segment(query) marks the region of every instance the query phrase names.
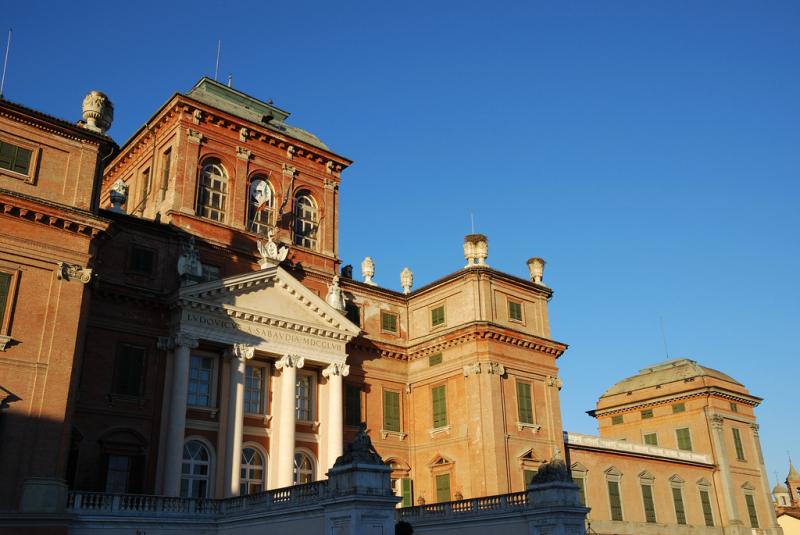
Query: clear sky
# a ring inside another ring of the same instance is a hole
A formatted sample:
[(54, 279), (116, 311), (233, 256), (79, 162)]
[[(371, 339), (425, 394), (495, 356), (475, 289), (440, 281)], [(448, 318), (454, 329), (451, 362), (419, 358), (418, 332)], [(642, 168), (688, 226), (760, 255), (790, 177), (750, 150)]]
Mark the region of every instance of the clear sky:
[(556, 291), (550, 306), (553, 338), (571, 345), (559, 362), (563, 375), (562, 410), (565, 429), (593, 433), (596, 422), (585, 415), (605, 389), (641, 368), (666, 359), (662, 319), (669, 357), (689, 357), (734, 376), (765, 400), (757, 411), (770, 478), (786, 476), (788, 449), (800, 463), (800, 427), (797, 416), (800, 344), (800, 175), (800, 5), (796, 2), (683, 1), (579, 2), (460, 2), (237, 2), (226, 9), (221, 2), (145, 3), (11, 2), (3, 9), (0, 30), (15, 29), (5, 88), (6, 98), (70, 120), (78, 120), (83, 96), (90, 88), (105, 91), (116, 105), (111, 135), (121, 144), (175, 91), (186, 91), (203, 75), (213, 76), (217, 39), (223, 39), (220, 80), (233, 73), (233, 86), (292, 112), (291, 123), (316, 133), (337, 152), (355, 160), (341, 185), (341, 258), (357, 266), (366, 254), (375, 258), (378, 283), (398, 290), (400, 269), (410, 266), (418, 286), (464, 266), (461, 245), (474, 213), (475, 230), (490, 236), (489, 265), (524, 278), (527, 258), (540, 255), (548, 261), (544, 280)]

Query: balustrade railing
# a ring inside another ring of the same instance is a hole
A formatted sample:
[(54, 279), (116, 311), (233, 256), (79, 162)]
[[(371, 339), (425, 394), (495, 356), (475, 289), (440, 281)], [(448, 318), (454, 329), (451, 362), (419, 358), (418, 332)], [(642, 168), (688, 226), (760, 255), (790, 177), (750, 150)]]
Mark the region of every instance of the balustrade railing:
[(398, 514), (401, 519), (409, 519), (425, 517), (441, 517), (465, 515), (496, 514), (506, 511), (511, 512), (527, 507), (529, 503), (527, 491), (514, 493), (469, 499), (403, 508), (398, 510)]

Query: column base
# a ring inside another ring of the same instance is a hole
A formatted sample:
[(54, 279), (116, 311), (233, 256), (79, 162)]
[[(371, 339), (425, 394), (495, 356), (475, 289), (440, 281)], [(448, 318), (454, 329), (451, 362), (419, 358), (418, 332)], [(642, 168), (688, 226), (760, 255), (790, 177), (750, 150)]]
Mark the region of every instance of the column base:
[(22, 491), (22, 495), (20, 503), (20, 511), (27, 513), (62, 513), (66, 510), (68, 491), (67, 483), (62, 480), (51, 478), (29, 478), (23, 482)]

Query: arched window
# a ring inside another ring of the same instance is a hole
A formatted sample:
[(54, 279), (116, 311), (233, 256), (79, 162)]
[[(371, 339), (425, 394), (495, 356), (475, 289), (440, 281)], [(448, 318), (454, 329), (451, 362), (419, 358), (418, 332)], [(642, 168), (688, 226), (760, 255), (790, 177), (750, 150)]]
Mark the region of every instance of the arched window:
[(225, 218), (226, 203), (227, 195), (227, 174), (219, 159), (208, 159), (204, 163), (200, 173), (197, 214), (202, 217), (216, 221), (223, 222)]
[(248, 230), (258, 234), (266, 235), (270, 227), (274, 226), (274, 193), (270, 184), (265, 176), (257, 175), (251, 179), (248, 190), (248, 207), (247, 212)]
[(312, 483), (315, 479), (314, 468), (314, 463), (311, 457), (307, 454), (303, 452), (296, 452), (294, 459), (294, 484)]
[(181, 483), (181, 497), (207, 497), (209, 489), (209, 479), (211, 460), (209, 451), (205, 445), (200, 440), (190, 440), (184, 444)]
[(265, 471), (265, 465), (264, 458), (257, 448), (250, 447), (242, 448), (241, 461), (240, 495), (252, 494), (264, 491)]
[(307, 191), (301, 191), (295, 197), (294, 222), (294, 244), (316, 250), (317, 242), (318, 216), (316, 203)]

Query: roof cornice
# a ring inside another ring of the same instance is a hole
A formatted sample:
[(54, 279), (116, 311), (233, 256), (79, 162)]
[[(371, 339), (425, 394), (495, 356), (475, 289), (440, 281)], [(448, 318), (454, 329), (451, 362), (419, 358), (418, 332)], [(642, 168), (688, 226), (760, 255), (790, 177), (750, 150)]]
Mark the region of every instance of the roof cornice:
[(715, 386), (705, 386), (699, 388), (670, 395), (647, 399), (629, 403), (622, 404), (602, 409), (594, 409), (586, 412), (591, 416), (595, 417), (626, 412), (639, 409), (639, 408), (655, 406), (691, 398), (703, 397), (711, 395), (724, 399), (737, 402), (754, 407), (758, 406), (763, 399), (758, 397), (744, 394)]

